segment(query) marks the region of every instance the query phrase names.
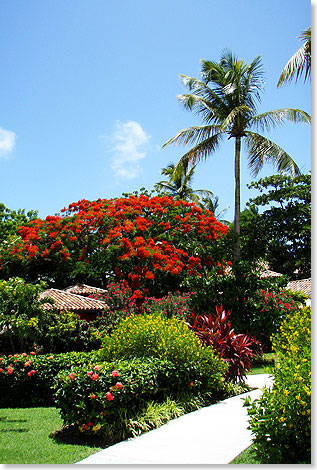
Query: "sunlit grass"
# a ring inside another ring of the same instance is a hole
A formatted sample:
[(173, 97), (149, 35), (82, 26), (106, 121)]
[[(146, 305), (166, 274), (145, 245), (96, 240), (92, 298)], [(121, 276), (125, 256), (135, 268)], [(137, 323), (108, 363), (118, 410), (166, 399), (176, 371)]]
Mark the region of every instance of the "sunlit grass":
[(73, 464), (98, 451), (100, 448), (87, 446), (61, 443), (51, 437), (50, 434), (62, 428), (62, 420), (56, 408), (51, 407), (49, 408), (22, 408), (0, 409), (0, 464)]

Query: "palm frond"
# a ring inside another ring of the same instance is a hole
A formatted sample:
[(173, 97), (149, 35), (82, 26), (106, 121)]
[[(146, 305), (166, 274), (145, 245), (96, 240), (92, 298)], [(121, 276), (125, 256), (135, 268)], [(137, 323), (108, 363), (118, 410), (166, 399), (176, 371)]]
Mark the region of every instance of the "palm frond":
[(283, 173), (288, 174), (293, 177), (300, 174), (299, 168), (295, 162), (285, 150), (270, 140), (259, 134), (248, 131), (244, 141), (248, 149), (249, 167), (253, 176), (256, 176), (262, 168), (265, 163), (269, 163), (274, 165), (279, 173)]
[(258, 129), (267, 131), (277, 126), (285, 123), (285, 121), (289, 121), (293, 123), (311, 123), (311, 118), (309, 114), (304, 111), (297, 109), (287, 108), (279, 109), (273, 110), (253, 116), (250, 123)]
[(166, 142), (163, 146), (163, 148), (167, 146), (172, 144), (177, 145), (186, 145), (190, 143), (198, 143), (210, 138), (211, 136), (216, 135), (219, 131), (219, 125), (206, 125), (204, 126), (193, 126), (189, 128), (181, 130), (173, 137)]
[(230, 126), (234, 123), (238, 116), (243, 116), (245, 117), (247, 121), (252, 112), (251, 108), (245, 105), (241, 105), (234, 108), (229, 114), (222, 122), (219, 126), (219, 129), (223, 131), (227, 131)]
[(295, 77), (295, 84), (304, 73), (304, 81), (310, 78), (311, 72), (311, 27), (310, 27), (300, 35), (300, 39), (304, 39), (304, 43), (295, 53), (289, 60), (285, 66), (280, 77), (278, 82), (277, 87), (292, 81)]
[(187, 161), (191, 163), (191, 164), (195, 164), (200, 161), (206, 159), (210, 154), (214, 152), (219, 145), (225, 133), (218, 133), (202, 141), (192, 148), (181, 157), (177, 163), (176, 168), (180, 165), (182, 165), (183, 161)]

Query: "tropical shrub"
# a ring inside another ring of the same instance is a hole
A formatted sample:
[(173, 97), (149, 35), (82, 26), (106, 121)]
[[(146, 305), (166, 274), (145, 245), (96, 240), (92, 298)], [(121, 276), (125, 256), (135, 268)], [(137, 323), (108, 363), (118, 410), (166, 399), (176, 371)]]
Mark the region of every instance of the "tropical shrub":
[(151, 314), (152, 313), (161, 313), (168, 318), (176, 317), (181, 320), (187, 320), (190, 316), (191, 312), (190, 303), (190, 298), (195, 293), (182, 293), (178, 291), (174, 293), (170, 292), (165, 296), (160, 298), (150, 297), (145, 298), (144, 302), (142, 303), (141, 308), (142, 312)]
[(62, 210), (62, 216), (48, 216), (45, 220), (36, 219), (18, 228), (19, 239), (9, 248), (0, 248), (0, 261), (3, 277), (12, 275), (12, 270), (17, 269), (25, 274), (28, 280), (49, 279), (60, 286), (71, 283), (84, 281), (103, 286), (112, 278), (126, 279), (133, 290), (135, 299), (143, 298), (144, 294), (161, 295), (176, 288), (184, 276), (200, 274), (206, 267), (223, 263), (222, 254), (218, 253), (217, 242), (227, 232), (228, 228), (216, 220), (212, 212), (200, 208), (191, 203), (164, 196), (149, 197), (146, 193), (113, 199), (101, 199), (94, 201), (81, 200)]
[(84, 320), (81, 320), (77, 314), (65, 311), (59, 312), (45, 310), (41, 305), (48, 300), (40, 300), (39, 294), (45, 289), (45, 283), (36, 284), (26, 283), (22, 278), (11, 278), (7, 281), (0, 281), (0, 353), (5, 354), (13, 354), (36, 348), (38, 352), (44, 352), (54, 353), (97, 349), (101, 345), (100, 334), (96, 326)]
[(219, 353), (223, 361), (229, 364), (229, 368), (225, 376), (234, 382), (243, 380), (246, 376), (246, 372), (251, 369), (252, 359), (262, 354), (262, 347), (259, 341), (250, 335), (242, 334), (237, 334), (231, 326), (230, 317), (231, 311), (225, 312), (222, 305), (216, 308), (216, 314), (202, 315), (196, 315), (192, 312), (192, 317), (190, 322), (190, 326), (203, 344), (210, 346)]
[(274, 385), (272, 390), (266, 389), (260, 399), (253, 402), (248, 411), (250, 418), (250, 428), (254, 436), (254, 442), (257, 454), (261, 461), (268, 463), (282, 464), (309, 464), (311, 457), (311, 370), (310, 364), (311, 348), (311, 310), (307, 306), (286, 317), (278, 332), (273, 336), (272, 345), (277, 357)]
[(145, 314), (143, 315), (132, 315), (123, 320), (113, 332), (111, 336), (105, 337), (101, 352), (101, 356), (104, 360), (123, 359), (127, 359), (135, 357), (155, 357), (168, 360), (179, 367), (185, 365), (194, 365), (197, 371), (197, 380), (204, 384), (205, 389), (211, 391), (223, 388), (223, 376), (227, 368), (212, 348), (203, 346), (195, 334), (188, 327), (185, 323), (175, 318), (168, 319), (159, 314)]
[(10, 278), (8, 281), (0, 280), (0, 351), (7, 351), (13, 353), (20, 352), (26, 349), (31, 348), (38, 337), (39, 331), (46, 322), (49, 315), (41, 306), (42, 301), (39, 298), (39, 294), (44, 290), (45, 286), (44, 282), (34, 285), (26, 282), (21, 278)]
[(108, 284), (105, 293), (101, 294), (96, 294), (90, 297), (97, 298), (103, 300), (109, 308), (109, 311), (103, 313), (94, 324), (99, 325), (104, 328), (110, 333), (113, 329), (120, 321), (133, 313), (160, 313), (169, 318), (174, 316), (180, 319), (187, 319), (190, 314), (189, 304), (192, 293), (182, 293), (178, 291), (174, 293), (170, 292), (165, 296), (159, 298), (155, 297), (147, 297), (136, 299), (134, 295), (133, 291), (126, 281), (121, 281)]
[(302, 299), (298, 295), (282, 288), (287, 282), (285, 277), (261, 278), (258, 271), (248, 264), (241, 262), (234, 272), (221, 275), (214, 274), (202, 279), (188, 278), (183, 284), (184, 288), (189, 288), (197, 292), (190, 298), (190, 307), (197, 314), (207, 314), (215, 311), (216, 306), (222, 304), (226, 311), (231, 310), (231, 321), (233, 328), (255, 336), (262, 344), (266, 351), (271, 351), (271, 343), (270, 339), (288, 313), (296, 310), (302, 304)]
[(96, 360), (97, 355), (96, 352), (72, 352), (61, 354), (53, 354), (39, 355), (34, 351), (30, 352), (5, 356), (0, 356), (0, 408), (13, 407), (48, 406), (54, 405), (54, 400), (52, 388), (56, 375), (62, 370), (90, 363)]
[(51, 313), (46, 324), (41, 328), (36, 343), (36, 348), (38, 352), (45, 353), (57, 353), (73, 351), (89, 351), (100, 348), (102, 339), (103, 330), (102, 325), (95, 321), (91, 322), (80, 319), (79, 315), (69, 311), (60, 311)]
[(60, 373), (55, 384), (56, 405), (60, 410), (65, 425), (73, 425), (78, 431), (90, 434), (98, 433), (103, 434), (112, 442), (114, 439), (127, 437), (128, 433), (127, 424), (131, 428), (131, 423), (148, 405), (152, 401), (162, 403), (168, 398), (176, 398), (185, 393), (194, 397), (200, 392), (207, 394), (197, 377), (197, 370), (194, 364), (188, 365), (177, 365), (164, 358), (144, 357), (136, 358), (124, 359), (108, 362), (97, 362), (89, 367), (70, 368)]

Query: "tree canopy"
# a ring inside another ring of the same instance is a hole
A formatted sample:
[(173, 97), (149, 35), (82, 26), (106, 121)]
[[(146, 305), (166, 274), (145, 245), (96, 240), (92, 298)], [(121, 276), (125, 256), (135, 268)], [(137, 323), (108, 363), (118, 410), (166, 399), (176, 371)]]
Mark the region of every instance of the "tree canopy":
[(76, 282), (90, 281), (97, 285), (105, 285), (111, 278), (125, 278), (134, 290), (136, 296), (142, 296), (144, 292), (161, 293), (179, 285), (182, 278), (187, 275), (199, 275), (210, 266), (217, 266), (221, 269), (224, 264), (222, 257), (218, 252), (217, 241), (227, 233), (228, 228), (216, 220), (210, 211), (199, 208), (195, 204), (165, 196), (150, 197), (143, 194), (111, 199), (100, 199), (96, 201), (81, 200), (62, 210), (61, 215), (49, 216), (44, 219), (36, 219), (18, 228), (19, 239), (11, 246), (2, 248), (0, 252), (1, 273), (3, 277), (14, 276), (17, 272), (29, 281), (43, 280), (61, 287)]

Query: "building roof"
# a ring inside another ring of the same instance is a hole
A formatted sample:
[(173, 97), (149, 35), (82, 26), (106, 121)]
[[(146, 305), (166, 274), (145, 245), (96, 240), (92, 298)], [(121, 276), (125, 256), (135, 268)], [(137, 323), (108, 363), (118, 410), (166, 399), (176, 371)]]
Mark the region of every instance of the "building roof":
[(48, 303), (43, 304), (43, 307), (47, 310), (69, 310), (74, 312), (91, 311), (100, 311), (106, 309), (107, 307), (106, 303), (102, 301), (95, 299), (88, 298), (80, 295), (76, 294), (69, 293), (62, 290), (54, 289), (49, 289), (40, 294), (40, 299), (47, 298), (51, 298), (56, 302), (52, 305)]
[(64, 289), (65, 292), (85, 296), (96, 294), (103, 294), (108, 292), (104, 289), (83, 284), (77, 284)]
[(291, 281), (287, 284), (286, 288), (293, 291), (300, 291), (309, 296), (310, 298), (311, 296), (311, 278), (309, 278), (307, 279), (297, 280)]

